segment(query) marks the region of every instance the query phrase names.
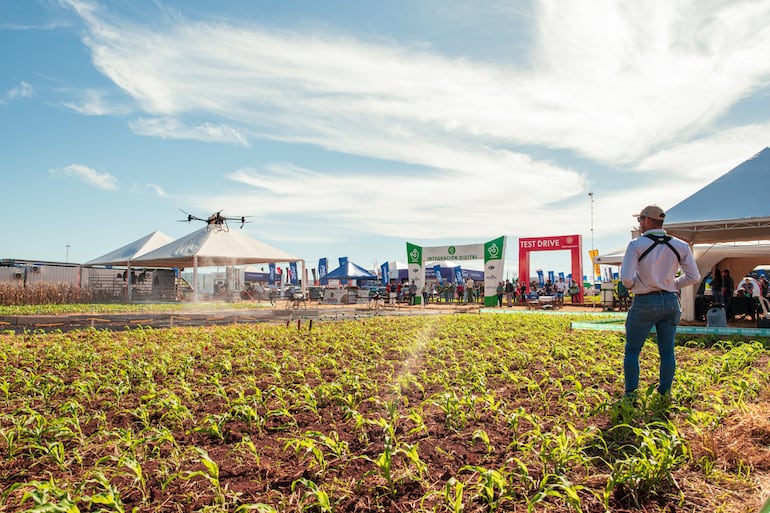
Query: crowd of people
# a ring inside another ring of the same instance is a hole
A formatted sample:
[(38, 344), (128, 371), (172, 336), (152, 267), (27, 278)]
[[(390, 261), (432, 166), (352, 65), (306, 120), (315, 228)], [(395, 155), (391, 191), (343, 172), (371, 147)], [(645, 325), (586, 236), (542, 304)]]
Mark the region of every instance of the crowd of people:
[[(388, 303), (393, 304), (407, 302), (411, 305), (416, 304), (416, 298), (421, 296), (423, 304), (435, 303), (471, 303), (484, 302), (484, 282), (476, 281), (469, 277), (463, 282), (444, 281), (440, 282), (428, 279), (419, 291), (414, 282), (392, 280), (387, 287), (388, 293)], [(504, 304), (510, 307), (516, 304), (523, 304), (543, 296), (553, 296), (555, 304), (563, 304), (566, 297), (571, 297), (573, 304), (580, 290), (577, 283), (571, 282), (567, 283), (562, 277), (554, 282), (547, 280), (542, 284), (532, 280), (529, 289), (524, 283), (513, 282), (509, 279), (499, 282), (497, 289), (498, 306), (503, 308)]]
[(507, 279), (503, 282), (499, 282), (497, 288), (497, 307), (503, 307), (504, 299), (506, 307), (510, 307), (517, 303), (525, 304), (530, 301), (537, 300), (542, 296), (553, 297), (554, 304), (564, 304), (565, 299), (568, 295), (572, 303), (575, 303), (580, 290), (579, 285), (571, 279), (568, 284), (562, 277), (553, 282), (549, 279), (542, 284), (536, 281), (531, 281), (528, 293), (526, 283), (514, 283)]

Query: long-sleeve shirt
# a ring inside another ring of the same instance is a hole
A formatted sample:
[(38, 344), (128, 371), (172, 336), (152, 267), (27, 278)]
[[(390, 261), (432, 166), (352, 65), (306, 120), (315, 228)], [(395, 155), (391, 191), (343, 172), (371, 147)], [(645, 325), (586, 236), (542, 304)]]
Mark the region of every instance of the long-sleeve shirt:
[[(624, 285), (635, 294), (641, 294), (659, 291), (676, 292), (689, 285), (699, 282), (700, 276), (692, 251), (687, 243), (679, 239), (672, 237), (669, 242), (676, 250), (681, 258), (681, 263), (672, 249), (665, 244), (659, 244), (654, 248), (640, 261), (640, 256), (656, 242), (643, 235), (651, 234), (656, 235), (665, 235), (665, 231), (660, 229), (653, 229), (646, 232), (640, 237), (633, 239), (629, 244), (624, 255), (621, 270), (621, 280)], [(681, 267), (682, 274), (678, 276), (675, 275)]]

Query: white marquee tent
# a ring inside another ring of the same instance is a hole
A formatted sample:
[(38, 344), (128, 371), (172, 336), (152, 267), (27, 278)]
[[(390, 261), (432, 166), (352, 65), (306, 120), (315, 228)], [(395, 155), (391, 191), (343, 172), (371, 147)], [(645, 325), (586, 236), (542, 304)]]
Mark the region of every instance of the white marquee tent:
[(85, 263), (84, 266), (127, 266), (130, 260), (156, 249), (172, 241), (173, 238), (159, 231), (155, 231), (147, 235), (115, 250)]
[[(264, 263), (293, 262), (302, 262), (305, 275), (307, 270), (302, 259), (252, 238), (238, 231), (207, 226), (130, 260), (131, 265), (145, 267), (168, 268), (193, 268), (193, 281), (197, 282), (197, 267), (216, 266), (231, 266)], [(303, 284), (307, 283), (306, 275)]]
[[(667, 211), (664, 227), (667, 233), (682, 239), (693, 245), (695, 258), (702, 276), (716, 265), (723, 269), (729, 269), (736, 280), (758, 265), (770, 264), (770, 206), (765, 185), (770, 183), (770, 147), (765, 149), (704, 187)], [(683, 320), (693, 320), (696, 285), (682, 291)], [(595, 263), (609, 265), (621, 265), (624, 249), (596, 257)]]

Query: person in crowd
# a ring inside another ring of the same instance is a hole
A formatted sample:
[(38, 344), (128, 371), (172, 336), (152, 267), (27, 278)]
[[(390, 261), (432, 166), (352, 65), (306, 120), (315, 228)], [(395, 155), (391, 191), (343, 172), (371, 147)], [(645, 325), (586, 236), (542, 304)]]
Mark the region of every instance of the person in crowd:
[(423, 307), (427, 307), (429, 299), (429, 295), (430, 291), (427, 281), (423, 284), (421, 292), (423, 300)]
[(462, 282), (458, 282), (457, 286), (456, 287), (456, 301), (459, 302), (463, 302), (464, 296), (464, 285)]
[(469, 276), (466, 281), (464, 291), (465, 289), (465, 303), (472, 303), (474, 300), (474, 290), (475, 284), (473, 279)]
[(620, 311), (623, 311), (627, 310), (630, 304), (630, 295), (628, 290), (622, 282), (623, 281), (618, 281), (616, 288), (616, 290), (618, 301), (618, 306)]
[(409, 298), (409, 305), (416, 305), (417, 287), (414, 279), (411, 283), (408, 288)]
[(496, 290), (497, 300), (497, 304), (498, 308), (503, 306), (503, 302), (504, 288), (503, 282), (498, 282), (498, 283)]
[(571, 281), (568, 288), (569, 295), (570, 293), (571, 303), (573, 304), (577, 303), (580, 289), (578, 283), (573, 280), (571, 280)]
[[(625, 324), (626, 335), (625, 352), (623, 365), (626, 397), (636, 397), (639, 381), (639, 358), (642, 347), (653, 326), (655, 327), (659, 358), (659, 383), (656, 391), (663, 396), (668, 397), (673, 382), (676, 366), (674, 346), (676, 330), (681, 314), (678, 293), (682, 288), (699, 282), (700, 276), (692, 251), (687, 243), (677, 238), (668, 236), (663, 228), (665, 213), (660, 207), (652, 205), (644, 208), (637, 216), (641, 235), (630, 242), (625, 252), (621, 268), (621, 282), (635, 294)], [(681, 274), (676, 276), (681, 268)]]
[(526, 303), (526, 284), (522, 281), (519, 286), (520, 291), (519, 294), (520, 300), (522, 303)]
[(512, 307), (513, 302), (514, 288), (513, 284), (511, 283), (509, 279), (505, 279), (504, 292), (508, 308)]
[(712, 290), (712, 299), (714, 304), (723, 304), (724, 300), (722, 292), (722, 273), (719, 269), (718, 264), (712, 274), (711, 288)]
[(733, 278), (730, 275), (729, 269), (724, 269), (722, 272), (722, 284), (721, 289), (722, 299), (724, 306), (729, 318), (730, 306), (731, 300), (734, 293), (735, 285)]
[(389, 304), (395, 307), (397, 298), (398, 290), (398, 286), (395, 282), (391, 281), (388, 291), (389, 297)]
[(567, 288), (563, 278), (560, 277), (554, 286), (555, 294), (555, 300), (556, 304), (561, 305), (564, 303), (564, 296)]

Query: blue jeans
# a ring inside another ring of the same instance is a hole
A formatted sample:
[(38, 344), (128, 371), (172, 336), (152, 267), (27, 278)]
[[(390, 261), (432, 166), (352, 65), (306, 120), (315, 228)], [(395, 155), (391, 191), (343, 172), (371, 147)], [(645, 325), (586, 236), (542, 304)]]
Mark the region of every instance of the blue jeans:
[(677, 294), (670, 292), (664, 292), (647, 295), (635, 296), (626, 319), (626, 339), (624, 363), (625, 393), (632, 394), (637, 390), (639, 383), (639, 357), (642, 347), (652, 328), (656, 328), (656, 336), (660, 360), (658, 393), (665, 394), (670, 391), (675, 373), (676, 365), (674, 348), (676, 329), (681, 317), (681, 310)]

